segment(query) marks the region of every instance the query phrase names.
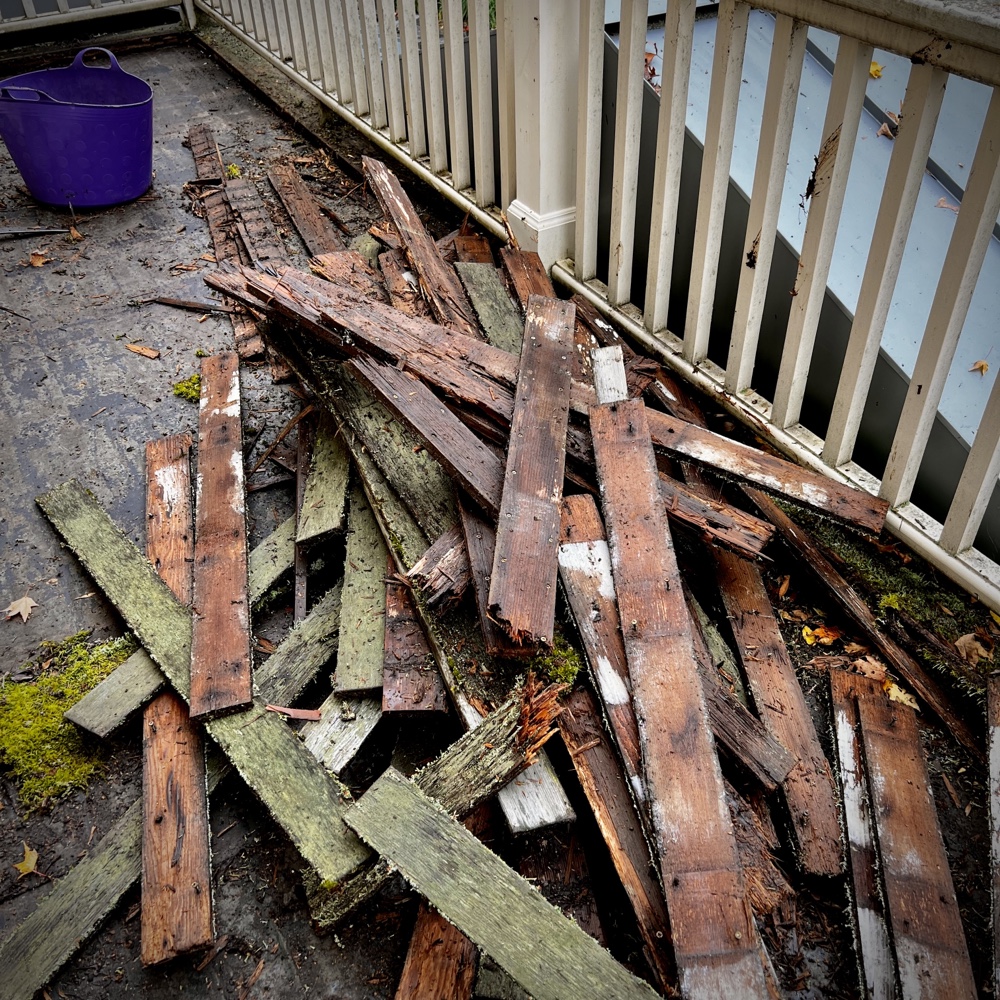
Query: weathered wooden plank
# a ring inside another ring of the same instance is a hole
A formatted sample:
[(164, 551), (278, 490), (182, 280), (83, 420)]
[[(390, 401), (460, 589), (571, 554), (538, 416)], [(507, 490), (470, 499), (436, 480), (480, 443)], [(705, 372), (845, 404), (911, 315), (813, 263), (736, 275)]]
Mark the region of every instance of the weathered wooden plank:
[(445, 688), (419, 621), (410, 590), (401, 580), (394, 578), (395, 564), (391, 556), (387, 556), (386, 564), (384, 649), (383, 668), (382, 711), (387, 712), (447, 711), (448, 706)]
[[(297, 524), (297, 532), (302, 520), (302, 511), (311, 460), (313, 432), (314, 423), (312, 417), (311, 406), (300, 412), (297, 425), (295, 459), (295, 505)], [(295, 549), (293, 595), (293, 621), (298, 623), (306, 617), (308, 606), (308, 591), (309, 563), (306, 545), (297, 540)]]
[(383, 163), (363, 156), (363, 170), (381, 206), (396, 227), (409, 260), (418, 277), (423, 295), (430, 305), (433, 313), (442, 324), (452, 327), (471, 337), (480, 337), (474, 313), (452, 267), (446, 265), (397, 179)]
[(344, 531), (346, 524), (346, 500), (349, 475), (349, 458), (331, 418), (327, 417), (320, 420), (313, 438), (312, 450), (305, 490), (298, 517), (296, 543), (302, 544), (331, 533)]
[[(212, 879), (204, 749), (200, 728), (193, 724), (183, 701), (170, 691), (162, 692), (145, 708), (143, 723), (143, 801), (141, 955), (142, 965), (154, 965), (209, 944), (214, 936)], [(191, 602), (194, 530), (190, 475), (191, 435), (180, 434), (147, 442), (146, 554), (163, 580), (183, 604)]]
[(955, 710), (946, 694), (920, 664), (893, 641), (879, 626), (869, 607), (837, 570), (812, 538), (762, 492), (747, 490), (747, 494), (764, 514), (779, 530), (802, 560), (804, 565), (818, 577), (836, 603), (865, 636), (882, 654), (890, 665), (938, 716), (955, 737), (980, 760), (984, 759), (980, 741), (969, 725)]
[(470, 1000), (476, 976), (477, 951), (472, 942), (446, 919), (421, 902), (400, 980), (395, 995), (395, 1000)]
[(227, 199), (237, 220), (237, 229), (243, 241), (247, 254), (254, 263), (273, 265), (286, 259), (285, 249), (270, 218), (269, 214), (256, 186), (248, 177), (224, 178), (223, 187)]
[(657, 472), (643, 404), (637, 399), (597, 406), (591, 409), (591, 428), (625, 644), (662, 880), (666, 893), (682, 993), (694, 997), (767, 996), (764, 975), (758, 952), (758, 935), (750, 911), (696, 662), (690, 619), (657, 486)]
[(989, 762), (989, 809), (991, 857), (991, 896), (993, 920), (993, 933), (992, 937), (994, 981), (1000, 981), (1000, 677), (992, 673), (987, 681), (987, 738)]
[(599, 402), (606, 404), (624, 400), (629, 397), (629, 389), (625, 373), (622, 349), (620, 345), (604, 348), (597, 348), (591, 351), (595, 389)]
[(296, 528), (296, 517), (293, 515), (276, 527), (272, 533), (251, 551), (248, 561), (248, 587), (251, 603), (255, 605), (265, 597), (278, 581), (293, 565)]
[(489, 343), (510, 353), (520, 355), (523, 332), (523, 320), (519, 308), (514, 305), (493, 263), (458, 262), (455, 268), (463, 284)]
[(490, 613), (518, 645), (550, 644), (553, 636), (559, 529), (559, 506), (564, 476), (566, 430), (569, 408), (570, 371), (569, 356), (572, 350), (573, 307), (555, 299), (531, 298), (528, 304), (523, 347), (513, 413), (489, 598)]
[(526, 313), (530, 296), (535, 295), (546, 297), (555, 297), (555, 290), (539, 255), (535, 252), (525, 251), (508, 245), (500, 248), (501, 262), (505, 278), (511, 290), (513, 298), (520, 304), (522, 313)]
[(839, 775), (843, 798), (843, 812), (849, 853), (855, 937), (865, 995), (873, 1000), (893, 1000), (897, 995), (896, 965), (889, 934), (879, 881), (873, 812), (861, 740), (858, 731), (859, 720), (852, 675), (837, 669), (831, 669), (830, 678), (835, 737), (839, 763)]
[(454, 247), (458, 262), (469, 262), (484, 263), (495, 266), (491, 247), (489, 241), (484, 235), (477, 233), (464, 233), (460, 231), (454, 236)]
[(387, 301), (386, 289), (379, 277), (378, 273), (357, 250), (342, 250), (333, 252), (321, 253), (314, 256), (310, 262), (311, 271), (327, 281), (333, 283), (351, 286), (370, 299), (380, 301)]
[(330, 771), (337, 775), (353, 760), (382, 717), (381, 699), (377, 697), (344, 697), (333, 691), (320, 706), (321, 720), (306, 723), (300, 731), (306, 748)]
[(420, 788), (390, 768), (348, 813), (346, 821), (413, 884), (439, 911), (493, 957), (537, 1000), (564, 998), (653, 998), (657, 993), (616, 963), (605, 950), (553, 907), (529, 884), (505, 865)]
[(567, 698), (565, 708), (558, 721), (563, 738), (616, 870), (632, 906), (644, 947), (644, 953), (662, 991), (676, 979), (669, 945), (669, 922), (663, 892), (656, 878), (648, 847), (642, 832), (643, 825), (614, 752), (606, 736), (593, 698), (586, 690), (578, 688)]
[(954, 888), (926, 770), (915, 714), (908, 706), (889, 702), (878, 681), (859, 676), (851, 678), (855, 693), (889, 917), (903, 999), (978, 997)]
[[(342, 879), (364, 861), (366, 853), (340, 822), (343, 790), (313, 758), (284, 722), (257, 700), (250, 709), (206, 722), (207, 730), (321, 879)], [(47, 517), (111, 601), (181, 696), (188, 697), (192, 620), (191, 612), (177, 601), (128, 539), (112, 524), (93, 498), (72, 480), (37, 499)]]
[(248, 705), (252, 698), (252, 665), (250, 649), (249, 597), (247, 591), (247, 554), (240, 401), (239, 360), (237, 354), (223, 354), (203, 359), (200, 406), (194, 578), (194, 606), (190, 701), (192, 717), (202, 717)]
[(798, 859), (803, 869), (813, 875), (838, 876), (842, 866), (841, 833), (832, 774), (786, 647), (759, 568), (749, 561), (720, 549), (714, 553), (718, 585), (759, 716), (775, 737), (799, 759), (782, 785), (798, 850)]
[(405, 314), (416, 317), (430, 319), (432, 315), (430, 307), (420, 293), (419, 283), (416, 276), (410, 268), (402, 249), (388, 251), (379, 255), (378, 260), (391, 304)]
[(297, 170), (289, 164), (278, 164), (269, 171), (268, 178), (283, 204), (310, 254), (315, 255), (345, 249), (345, 243), (334, 225), (322, 211), (319, 204)]
[(355, 484), (350, 491), (349, 516), (342, 600), (342, 627), (339, 637), (334, 687), (336, 694), (368, 692), (381, 689), (384, 669), (383, 644), (385, 621), (385, 570), (387, 554), (377, 523), (360, 484)]
[(421, 589), (429, 608), (445, 608), (459, 600), (472, 581), (470, 561), (466, 542), (460, 527), (456, 526), (439, 536), (412, 566), (407, 574)]

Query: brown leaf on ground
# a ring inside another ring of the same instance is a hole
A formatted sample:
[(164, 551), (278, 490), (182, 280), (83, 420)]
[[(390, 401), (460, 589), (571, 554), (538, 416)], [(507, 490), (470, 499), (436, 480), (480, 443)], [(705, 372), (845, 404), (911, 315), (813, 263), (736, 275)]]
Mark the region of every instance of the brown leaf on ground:
[(5, 609), (6, 619), (9, 620), (19, 615), (22, 617), (22, 622), (27, 622), (34, 608), (40, 606), (32, 599), (26, 595), (25, 596), (13, 602)]
[(976, 360), (968, 371), (973, 372), (978, 372), (981, 376), (985, 376), (989, 370), (989, 364), (984, 360)]
[(38, 852), (29, 847), (26, 842), (23, 842), (24, 856), (22, 861), (13, 864), (12, 866), (19, 871), (18, 880), (28, 874), (37, 873), (37, 868)]
[(31, 251), (29, 261), (31, 267), (42, 267), (47, 263), (51, 262), (51, 258), (47, 257), (45, 253), (41, 251)]
[(866, 677), (879, 681), (885, 681), (887, 670), (886, 665), (876, 658), (871, 656), (866, 656), (852, 661), (851, 665), (854, 670)]
[(888, 679), (883, 682), (883, 688), (887, 694), (890, 701), (905, 705), (917, 711), (919, 707), (915, 697)]
[(847, 654), (854, 655), (864, 654), (868, 652), (868, 647), (859, 643), (851, 642), (844, 643), (844, 649)]
[(948, 202), (946, 198), (942, 197), (935, 203), (935, 208), (947, 209), (956, 213), (956, 215), (959, 211), (959, 206)]
[(841, 638), (841, 633), (836, 629), (826, 626), (820, 625), (815, 630), (805, 625), (802, 630), (802, 634), (807, 644), (812, 645), (818, 643), (821, 645), (832, 645), (832, 643)]
[(838, 668), (846, 668), (849, 662), (848, 657), (839, 655), (822, 654), (814, 657), (802, 665), (802, 666), (818, 672), (827, 672), (831, 669)]
[(970, 633), (960, 637), (954, 644), (956, 648), (966, 662), (973, 666), (977, 664), (979, 660), (989, 655), (987, 650), (980, 642), (978, 637), (974, 633)]
[(875, 136), (883, 136), (892, 140), (896, 137), (887, 123), (883, 123), (880, 127)]

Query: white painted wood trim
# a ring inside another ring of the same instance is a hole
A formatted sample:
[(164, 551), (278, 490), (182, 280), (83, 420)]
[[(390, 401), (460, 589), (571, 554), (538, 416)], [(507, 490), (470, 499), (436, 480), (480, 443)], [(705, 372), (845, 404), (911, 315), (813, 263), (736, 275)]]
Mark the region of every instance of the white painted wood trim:
[(367, 72), (369, 99), (369, 110), (372, 127), (377, 128), (384, 128), (388, 122), (382, 58), (379, 41), (378, 22), (375, 0), (361, 0), (361, 27), (364, 44), (364, 56)]
[(588, 280), (597, 274), (597, 238), (599, 214), (600, 149), (601, 145), (604, 55), (604, 0), (581, 0), (580, 25), (580, 47), (578, 73), (579, 110), (577, 128), (577, 152), (575, 260), (578, 279)]
[(491, 43), (488, 0), (467, 0), (469, 37), (475, 181), (476, 203), (482, 207), (492, 204), (495, 199), (495, 170), (492, 91)]
[(346, 35), (347, 51), (351, 69), (352, 86), (354, 97), (354, 110), (359, 116), (369, 113), (369, 105), (363, 49), (364, 45), (362, 35), (358, 0), (342, 0), (343, 22)]
[[(333, 62), (332, 66), (336, 84), (336, 98), (345, 106), (353, 103), (353, 90), (350, 73), (350, 60), (346, 45), (346, 31), (343, 19), (343, 7), (335, 0), (319, 0), (325, 6), (331, 35)], [(255, 0), (256, 3), (264, 0)]]
[(435, 9), (435, 17), (421, 17), (419, 25), (421, 41), (421, 50), (426, 101), (425, 112), (428, 131), (428, 151), (431, 171), (441, 173), (447, 170), (447, 147), (443, 82), (441, 59), (441, 48)]
[(409, 151), (412, 156), (419, 157), (426, 155), (427, 149), (426, 131), (419, 54), (415, 4), (415, 0), (400, 0), (397, 4), (397, 14), (400, 35)]
[(386, 94), (389, 137), (394, 142), (403, 142), (406, 137), (406, 120), (399, 54), (399, 48), (394, 0), (380, 0), (378, 9), (381, 43), (382, 61)]
[(441, 0), (445, 53), (445, 67), (450, 137), (451, 168), (453, 184), (457, 190), (465, 190), (471, 186), (471, 160), (470, 156), (466, 90), (466, 70), (461, 0)]
[(516, 146), (516, 102), (513, 46), (515, 34), (513, 16), (514, 0), (496, 0), (497, 39), (497, 57), (498, 121), (500, 155), (500, 207), (505, 211), (517, 195)]

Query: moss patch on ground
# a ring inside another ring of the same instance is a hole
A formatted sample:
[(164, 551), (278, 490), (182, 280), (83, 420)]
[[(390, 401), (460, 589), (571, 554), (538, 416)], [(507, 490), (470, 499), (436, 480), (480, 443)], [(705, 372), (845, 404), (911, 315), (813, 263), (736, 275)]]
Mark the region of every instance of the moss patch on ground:
[(536, 655), (531, 662), (531, 670), (539, 677), (558, 684), (572, 685), (584, 665), (581, 655), (575, 647), (556, 629), (552, 650)]
[(18, 684), (5, 679), (0, 689), (0, 762), (18, 783), (22, 805), (29, 814), (73, 790), (85, 788), (92, 777), (100, 771), (103, 761), (98, 749), (88, 743), (76, 726), (64, 720), (63, 713), (108, 675), (137, 648), (129, 636), (96, 644), (88, 643), (90, 631), (82, 631), (58, 643), (41, 643), (41, 656), (20, 669), (36, 675), (33, 681)]
[(197, 403), (200, 401), (200, 374), (195, 373), (187, 379), (181, 381), (173, 385), (173, 394), (178, 397), (187, 401)]

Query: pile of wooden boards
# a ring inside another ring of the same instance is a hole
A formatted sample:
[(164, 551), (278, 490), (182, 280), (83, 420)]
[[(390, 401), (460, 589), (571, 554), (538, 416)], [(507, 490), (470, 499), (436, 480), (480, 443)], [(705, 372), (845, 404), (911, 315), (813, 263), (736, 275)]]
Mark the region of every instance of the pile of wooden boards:
[[(506, 246), (496, 259), (487, 239), (462, 231), (435, 245), (388, 168), (369, 159), (365, 174), (386, 215), (378, 257), (344, 249), (296, 174), (271, 178), (314, 258), (311, 274), (289, 266), (251, 183), (222, 182), (203, 197), (222, 268), (207, 281), (230, 304), (241, 354), (268, 349), (311, 396), (298, 428), (297, 514), (247, 555), (238, 355), (207, 358), (203, 367), (195, 509), (190, 508), (190, 438), (175, 437), (149, 445), (147, 556), (140, 554), (77, 483), (65, 483), (38, 503), (144, 646), (69, 715), (102, 736), (144, 704), (144, 796), (86, 863), (114, 870), (85, 914), (58, 910), (97, 870), (69, 875), (46, 902), (46, 920), (83, 939), (142, 872), (142, 961), (156, 963), (213, 941), (202, 737), (208, 733), (208, 788), (234, 766), (302, 853), (314, 919), (325, 926), (339, 921), (398, 872), (425, 898), (397, 997), (471, 997), (477, 947), (534, 998), (774, 996), (779, 987), (758, 928), (765, 916), (794, 908), (794, 890), (772, 861), (785, 819), (800, 873), (831, 882), (848, 877), (863, 988), (871, 996), (975, 996), (976, 990), (913, 713), (864, 676), (835, 671), (830, 686), (840, 791), (792, 665), (761, 569), (772, 534), (781, 533), (896, 673), (975, 755), (980, 741), (917, 662), (891, 640), (810, 538), (772, 496), (877, 533), (887, 512), (882, 502), (709, 430), (697, 401), (659, 365), (635, 353), (585, 299), (559, 300), (537, 256)], [(477, 807), (495, 794), (513, 832), (572, 821), (574, 811), (542, 746), (557, 727), (635, 917), (647, 960), (640, 979), (481, 844)], [(456, 712), (467, 735), (411, 778), (390, 768), (354, 802), (337, 778), (385, 712)], [(250, 612), (287, 571), (295, 576), (295, 628), (253, 671)], [(719, 672), (718, 636), (688, 589), (682, 551), (698, 553), (728, 615), (742, 676)], [(27, 925), (0, 946), (0, 967), (16, 959), (15, 984), (43, 983), (69, 946), (55, 943), (29, 964), (18, 947), (39, 929)], [(308, 595), (310, 557), (345, 535), (343, 578), (321, 597)], [(332, 691), (318, 709), (293, 705), (310, 681), (335, 657)], [(191, 135), (200, 180), (213, 180), (214, 148), (204, 129)], [(544, 685), (543, 673), (582, 661), (586, 668), (567, 686)]]

